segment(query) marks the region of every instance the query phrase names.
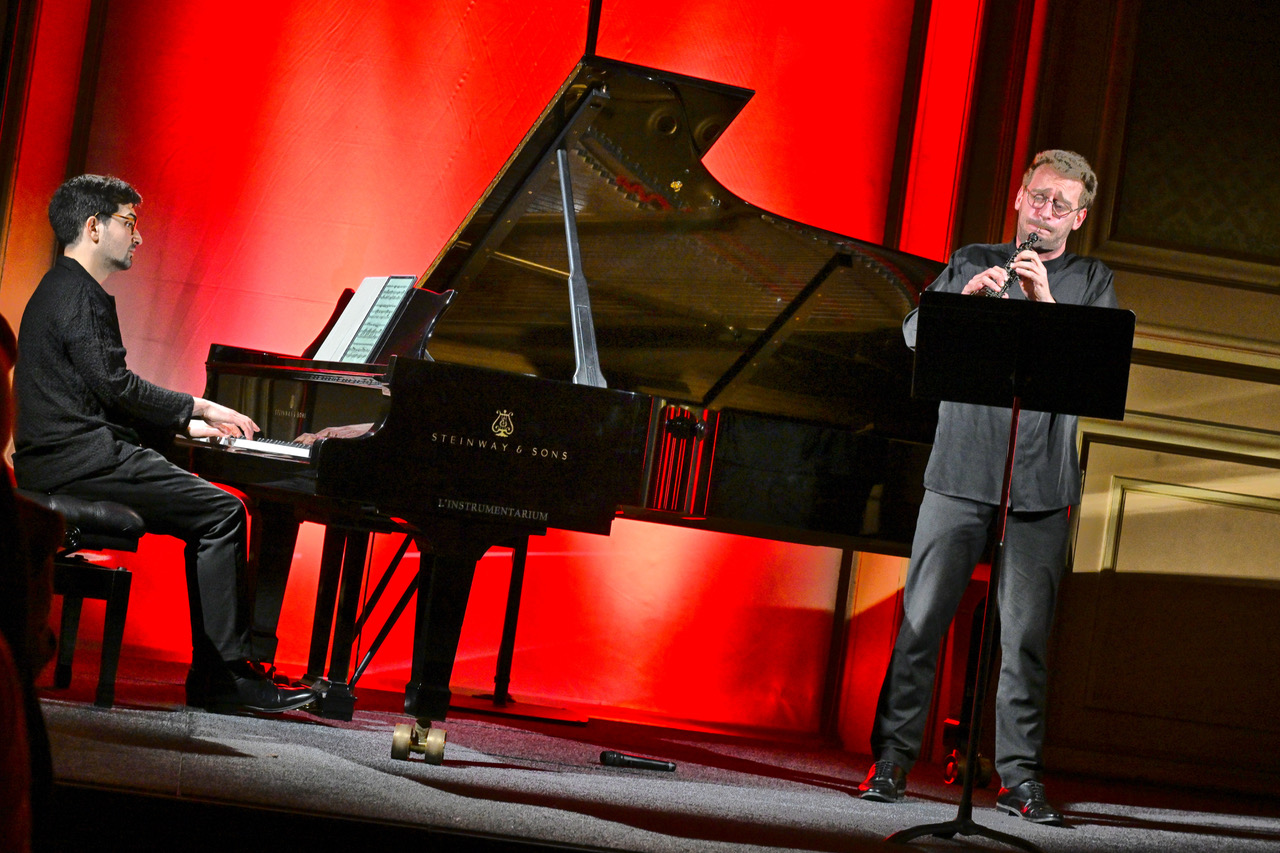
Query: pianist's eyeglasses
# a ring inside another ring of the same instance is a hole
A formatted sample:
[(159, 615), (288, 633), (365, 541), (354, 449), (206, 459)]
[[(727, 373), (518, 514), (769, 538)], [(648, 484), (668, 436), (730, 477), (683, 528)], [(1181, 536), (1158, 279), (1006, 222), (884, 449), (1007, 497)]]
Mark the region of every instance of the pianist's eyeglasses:
[(125, 223), (130, 233), (132, 234), (136, 231), (137, 220), (136, 216), (129, 216), (113, 213), (108, 215)]
[[(1060, 199), (1053, 199), (1051, 207), (1054, 215), (1058, 217), (1064, 217), (1071, 213), (1080, 210), (1080, 207), (1073, 208), (1066, 202)], [(1048, 195), (1042, 192), (1027, 191), (1027, 198), (1032, 207), (1039, 209), (1043, 207), (1051, 199)]]

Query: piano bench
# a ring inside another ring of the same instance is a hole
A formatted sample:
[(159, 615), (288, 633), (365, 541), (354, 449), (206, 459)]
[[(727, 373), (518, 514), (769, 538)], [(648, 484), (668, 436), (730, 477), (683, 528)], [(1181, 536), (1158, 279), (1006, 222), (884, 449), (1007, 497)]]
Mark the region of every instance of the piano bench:
[(53, 593), (63, 597), (54, 683), (57, 688), (67, 688), (71, 681), (71, 671), (83, 600), (89, 598), (106, 602), (99, 677), (94, 704), (100, 707), (112, 707), (131, 584), (131, 573), (126, 567), (102, 565), (87, 558), (86, 552), (115, 551), (136, 552), (139, 540), (145, 533), (145, 523), (139, 514), (127, 506), (109, 501), (91, 501), (69, 496), (18, 490), (19, 495), (61, 514), (65, 524), (64, 542), (54, 558)]

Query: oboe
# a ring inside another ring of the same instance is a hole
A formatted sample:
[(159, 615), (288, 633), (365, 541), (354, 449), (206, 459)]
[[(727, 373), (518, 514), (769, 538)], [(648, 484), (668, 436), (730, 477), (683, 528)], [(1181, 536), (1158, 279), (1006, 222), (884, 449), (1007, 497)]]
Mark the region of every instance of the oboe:
[(1017, 276), (1012, 271), (1012, 267), (1020, 253), (1035, 244), (1039, 238), (1036, 233), (1031, 233), (1022, 243), (1018, 245), (1003, 267), (1007, 277), (1005, 282), (999, 290), (995, 291), (985, 288), (981, 291), (984, 295), (994, 297), (1003, 297)]

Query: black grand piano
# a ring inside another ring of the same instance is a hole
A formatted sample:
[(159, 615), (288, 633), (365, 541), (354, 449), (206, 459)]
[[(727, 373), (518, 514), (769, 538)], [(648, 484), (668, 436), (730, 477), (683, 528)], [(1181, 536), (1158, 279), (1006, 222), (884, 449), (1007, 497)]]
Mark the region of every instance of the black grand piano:
[(361, 363), (288, 356), (214, 344), (210, 351), (206, 396), (252, 415), (272, 442), (341, 425), (372, 425), (285, 455), (251, 446), (187, 445), (187, 464), (201, 475), (244, 491), (256, 515), (251, 549), (260, 584), (255, 625), (262, 658), (274, 655), (274, 625), (299, 519), (327, 524), (308, 679), (320, 691), (322, 714), (350, 717), (351, 634), (359, 624), (360, 568), (369, 531), (403, 531), (424, 555), (417, 582), (415, 640), (404, 709), (418, 722), (396, 728), (393, 755), (419, 751), (439, 762), (449, 701), (449, 680), (475, 564), (492, 545), (520, 543), (550, 527), (607, 534), (615, 516), (893, 554), (908, 553), (937, 407), (910, 399), (911, 357), (899, 325), (942, 265), (783, 219), (735, 197), (702, 167), (701, 158), (752, 95), (746, 90), (590, 56), (577, 66), (433, 264), (416, 282), (409, 309)]

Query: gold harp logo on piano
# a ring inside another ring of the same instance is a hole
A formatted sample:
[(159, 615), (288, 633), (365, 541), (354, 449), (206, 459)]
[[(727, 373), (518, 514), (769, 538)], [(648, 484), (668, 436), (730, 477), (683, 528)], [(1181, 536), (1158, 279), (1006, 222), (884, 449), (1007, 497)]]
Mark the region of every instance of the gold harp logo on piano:
[(513, 412), (506, 410), (499, 410), (496, 418), (491, 427), (493, 433), (499, 437), (506, 438), (513, 434), (515, 429), (513, 421)]

